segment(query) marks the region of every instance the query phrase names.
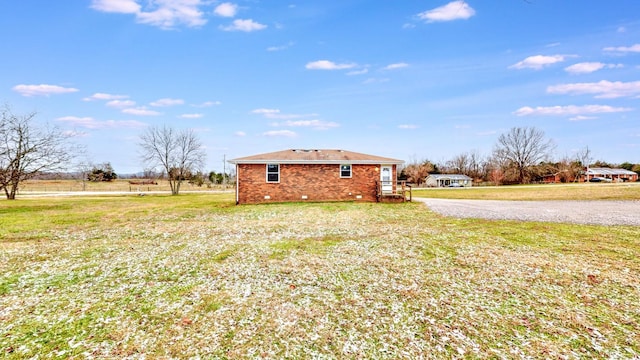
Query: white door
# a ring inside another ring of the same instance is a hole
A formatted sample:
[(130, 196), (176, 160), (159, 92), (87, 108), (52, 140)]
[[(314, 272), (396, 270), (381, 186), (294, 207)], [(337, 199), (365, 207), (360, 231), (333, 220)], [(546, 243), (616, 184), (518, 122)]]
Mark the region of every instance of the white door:
[(386, 165), (382, 165), (381, 168), (381, 189), (383, 194), (388, 194), (393, 193), (393, 185), (392, 170), (392, 166)]

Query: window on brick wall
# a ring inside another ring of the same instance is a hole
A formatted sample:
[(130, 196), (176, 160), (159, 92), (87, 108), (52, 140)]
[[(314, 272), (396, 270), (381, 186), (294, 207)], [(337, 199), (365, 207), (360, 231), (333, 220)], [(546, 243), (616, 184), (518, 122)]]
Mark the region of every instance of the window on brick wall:
[(340, 165), (340, 177), (343, 178), (351, 178), (352, 176), (352, 169), (351, 164), (344, 164)]
[(266, 182), (269, 183), (278, 183), (279, 181), (280, 174), (279, 173), (279, 164), (267, 164), (266, 169)]

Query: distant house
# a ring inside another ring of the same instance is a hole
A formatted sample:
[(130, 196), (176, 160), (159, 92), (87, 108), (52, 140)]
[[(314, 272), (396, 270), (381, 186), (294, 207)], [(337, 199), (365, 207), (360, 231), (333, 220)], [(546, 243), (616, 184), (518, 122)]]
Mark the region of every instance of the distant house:
[(638, 181), (638, 173), (624, 169), (618, 168), (588, 168), (583, 179), (585, 181), (593, 181), (594, 178), (598, 179), (602, 181), (608, 181), (623, 182), (632, 181), (630, 182)]
[(473, 181), (471, 177), (461, 174), (431, 174), (427, 176), (425, 182), (427, 187), (471, 187)]
[(579, 175), (575, 175), (567, 171), (561, 171), (555, 173), (543, 175), (541, 178), (543, 183), (549, 184), (554, 183), (562, 183), (577, 182)]
[(236, 204), (250, 204), (274, 202), (309, 201), (347, 201), (351, 200), (373, 202), (388, 199), (399, 199), (404, 202), (404, 194), (397, 187), (397, 166), (403, 164), (402, 160), (341, 150), (313, 149), (291, 149), (237, 158), (229, 161), (236, 166)]

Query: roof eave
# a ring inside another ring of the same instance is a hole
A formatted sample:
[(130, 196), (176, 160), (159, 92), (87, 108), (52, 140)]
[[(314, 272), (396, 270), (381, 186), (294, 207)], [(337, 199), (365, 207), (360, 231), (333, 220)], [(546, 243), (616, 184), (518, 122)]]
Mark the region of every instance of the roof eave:
[(405, 161), (392, 159), (368, 160), (282, 160), (276, 159), (254, 160), (246, 160), (234, 159), (229, 161), (230, 163), (235, 164), (313, 164), (317, 165), (326, 164), (334, 164), (338, 165), (343, 164), (366, 165), (373, 165), (390, 164), (401, 165)]

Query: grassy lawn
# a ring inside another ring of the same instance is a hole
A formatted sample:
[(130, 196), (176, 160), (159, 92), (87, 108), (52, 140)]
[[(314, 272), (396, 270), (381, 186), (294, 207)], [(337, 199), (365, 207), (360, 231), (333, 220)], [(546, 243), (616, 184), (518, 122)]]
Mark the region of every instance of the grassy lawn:
[(436, 198), (465, 199), (519, 200), (640, 200), (640, 182), (633, 183), (617, 183), (613, 184), (597, 183), (529, 185), (491, 187), (455, 188), (434, 188), (413, 190), (413, 196), (419, 197)]
[(640, 227), (613, 227), (508, 221), (460, 220), (438, 217), (421, 204), (318, 203), (233, 206), (233, 194), (187, 194), (179, 196), (126, 196), (0, 200), (0, 358), (169, 358), (173, 357), (236, 358), (629, 358), (640, 356)]
[[(20, 184), (20, 192), (24, 194), (46, 192), (79, 192), (86, 191), (97, 192), (117, 191), (126, 192), (165, 191), (170, 193), (170, 186), (167, 180), (156, 180), (154, 184), (130, 184), (129, 179), (119, 179), (111, 182), (93, 182), (77, 180), (29, 180)], [(181, 190), (186, 191), (201, 191), (229, 189), (233, 191), (233, 185), (224, 186), (219, 184), (198, 186), (184, 181), (181, 186)]]

